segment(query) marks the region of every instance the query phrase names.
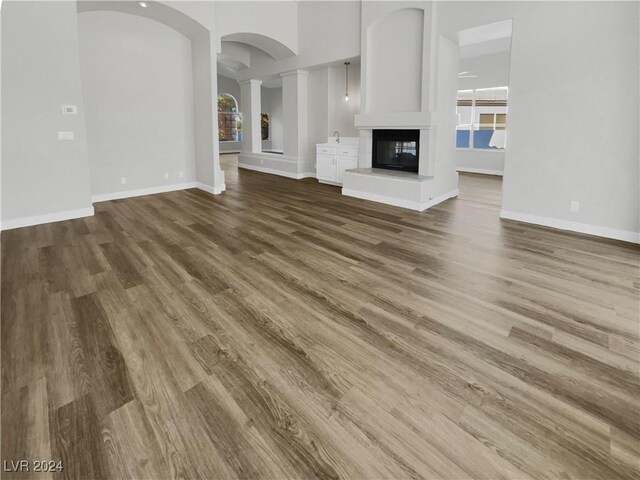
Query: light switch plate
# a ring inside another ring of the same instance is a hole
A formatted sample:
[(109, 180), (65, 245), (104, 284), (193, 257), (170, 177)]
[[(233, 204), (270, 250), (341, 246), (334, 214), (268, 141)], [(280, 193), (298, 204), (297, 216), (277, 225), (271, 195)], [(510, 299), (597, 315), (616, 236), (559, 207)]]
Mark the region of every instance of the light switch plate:
[(77, 106), (73, 105), (62, 105), (62, 111), (63, 115), (77, 115), (78, 111)]
[(58, 131), (57, 134), (58, 140), (74, 140), (74, 132), (72, 131)]

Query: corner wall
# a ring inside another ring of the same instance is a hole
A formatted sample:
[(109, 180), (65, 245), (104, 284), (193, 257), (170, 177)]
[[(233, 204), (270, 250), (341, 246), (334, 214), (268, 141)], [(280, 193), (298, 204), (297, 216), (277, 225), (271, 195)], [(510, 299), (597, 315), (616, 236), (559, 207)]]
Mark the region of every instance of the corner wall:
[[(4, 229), (84, 216), (93, 215), (91, 199), (85, 121), (78, 49), (77, 15), (75, 2), (23, 2), (9, 1), (2, 4), (2, 223)], [(62, 115), (62, 105), (74, 105), (78, 107), (78, 115)], [(74, 132), (74, 140), (57, 140), (59, 131)]]
[[(502, 217), (538, 223), (631, 241), (640, 242), (639, 207), (640, 173), (638, 135), (640, 128), (638, 116), (639, 94), (639, 50), (638, 3), (581, 3), (533, 6), (530, 15), (520, 15), (514, 23), (509, 120), (509, 147), (506, 153)], [(580, 212), (572, 212), (570, 208), (573, 200), (580, 202)]]
[[(178, 32), (158, 22), (143, 17), (117, 12), (96, 11), (79, 14), (80, 52), (83, 88), (85, 102), (92, 190), (94, 198), (108, 198), (116, 193), (195, 182), (194, 105), (191, 42)], [(126, 184), (120, 182), (124, 176)]]
[[(639, 6), (637, 2), (478, 2), (445, 2), (439, 4), (439, 31), (448, 35), (467, 28), (513, 18), (509, 110), (509, 142), (505, 157), (502, 217), (640, 243), (640, 152), (638, 140), (639, 122)], [(580, 211), (571, 211), (571, 201), (580, 201)]]

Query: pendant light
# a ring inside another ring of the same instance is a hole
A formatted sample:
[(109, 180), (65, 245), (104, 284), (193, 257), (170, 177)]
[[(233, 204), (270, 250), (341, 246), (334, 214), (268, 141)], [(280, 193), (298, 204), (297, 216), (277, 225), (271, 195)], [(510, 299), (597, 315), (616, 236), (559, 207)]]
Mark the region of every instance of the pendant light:
[(349, 101), (348, 82), (348, 70), (350, 63), (351, 62), (344, 62), (345, 66), (346, 77), (345, 78), (345, 101), (347, 102)]

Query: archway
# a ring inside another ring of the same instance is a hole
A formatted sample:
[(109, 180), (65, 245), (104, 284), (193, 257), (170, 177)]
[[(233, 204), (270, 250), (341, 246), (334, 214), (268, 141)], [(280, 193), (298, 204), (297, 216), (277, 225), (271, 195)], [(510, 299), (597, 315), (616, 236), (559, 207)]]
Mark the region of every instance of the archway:
[(180, 33), (190, 40), (192, 53), (191, 57), (193, 81), (193, 147), (195, 159), (195, 178), (197, 187), (215, 194), (221, 193), (225, 189), (224, 175), (219, 165), (219, 152), (217, 139), (218, 119), (215, 104), (217, 96), (217, 66), (215, 61), (216, 43), (213, 7), (206, 2), (175, 2), (170, 6), (162, 2), (88, 1), (77, 1), (78, 13), (105, 11), (117, 12), (144, 17), (162, 24)]
[(281, 60), (295, 55), (295, 53), (288, 47), (279, 41), (267, 36), (261, 34), (246, 32), (240, 32), (236, 33), (228, 34), (221, 38), (222, 41), (231, 41), (246, 44), (262, 50), (276, 60)]

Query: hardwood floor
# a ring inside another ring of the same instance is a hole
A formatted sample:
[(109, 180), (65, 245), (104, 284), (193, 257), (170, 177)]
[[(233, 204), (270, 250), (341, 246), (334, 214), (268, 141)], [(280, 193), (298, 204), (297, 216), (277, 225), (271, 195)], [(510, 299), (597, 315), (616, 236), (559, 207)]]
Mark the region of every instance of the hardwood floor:
[(637, 246), (499, 220), (500, 180), (476, 175), (461, 175), (461, 196), (420, 213), (340, 196), (339, 188), (227, 168), (227, 192), (219, 197), (192, 190), (99, 203), (94, 217), (2, 232), (2, 460), (63, 460), (64, 470), (50, 474), (4, 472), (3, 478), (141, 478), (242, 479), (327, 478), (386, 479), (416, 478), (609, 479), (640, 477), (639, 250)]

